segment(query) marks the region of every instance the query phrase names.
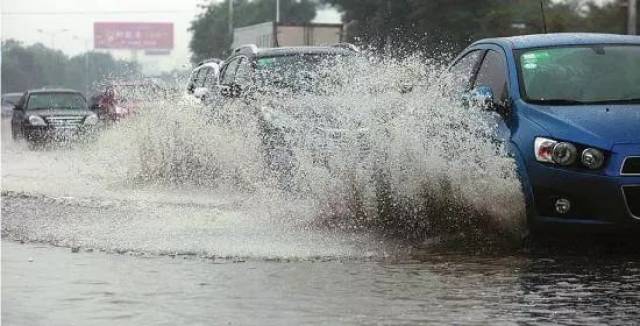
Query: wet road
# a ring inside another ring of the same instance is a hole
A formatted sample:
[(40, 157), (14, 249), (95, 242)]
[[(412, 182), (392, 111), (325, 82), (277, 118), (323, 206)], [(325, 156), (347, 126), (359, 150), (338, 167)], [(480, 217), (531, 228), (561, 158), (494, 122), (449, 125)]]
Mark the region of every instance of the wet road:
[(606, 325), (635, 325), (640, 317), (640, 261), (633, 250), (621, 255), (616, 249), (576, 254), (548, 251), (543, 254), (526, 254), (519, 250), (485, 256), (426, 246), (420, 249), (379, 239), (371, 234), (341, 230), (320, 230), (309, 227), (315, 203), (303, 201), (285, 202), (268, 193), (250, 196), (225, 189), (128, 185), (121, 182), (122, 171), (101, 165), (102, 160), (81, 147), (31, 151), (22, 143), (13, 143), (6, 136), (8, 129), (2, 125), (2, 324), (7, 325), (412, 325), (420, 324), (501, 325), (521, 324)]
[(561, 325), (634, 325), (640, 318), (640, 264), (623, 258), (605, 259), (588, 259), (583, 257), (531, 258), (514, 256), (486, 257), (433, 254), (418, 260), (366, 262), (362, 261), (288, 262), (253, 261), (239, 262), (218, 262), (197, 258), (143, 257), (87, 252), (72, 253), (66, 248), (3, 241), (2, 256), (2, 317), (4, 325), (61, 325), (78, 324), (107, 325), (258, 325), (373, 325), (459, 324), (472, 325), (548, 324)]

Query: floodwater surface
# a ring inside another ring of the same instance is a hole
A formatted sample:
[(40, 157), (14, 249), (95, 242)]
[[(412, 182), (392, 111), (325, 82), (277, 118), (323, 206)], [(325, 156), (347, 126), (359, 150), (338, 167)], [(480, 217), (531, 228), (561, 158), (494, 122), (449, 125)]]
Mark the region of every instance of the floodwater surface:
[[(463, 107), (445, 98), (438, 76), (441, 71), (410, 58), (405, 61), (365, 61), (365, 66), (343, 67), (339, 82), (331, 82), (318, 94), (293, 94), (254, 99), (253, 108), (238, 100), (206, 107), (187, 97), (152, 99), (133, 117), (100, 132), (98, 139), (33, 149), (23, 141), (12, 141), (8, 121), (2, 123), (2, 321), (4, 325), (269, 325), (564, 324), (636, 324), (640, 317), (640, 264), (633, 249), (630, 255), (605, 250), (568, 252), (550, 250), (528, 254), (519, 243), (524, 233), (524, 203), (514, 164), (500, 141), (499, 120), (487, 112)], [(273, 169), (266, 161), (256, 109), (282, 134), (288, 150), (271, 149), (269, 161), (291, 164), (287, 169)], [(418, 79), (424, 87), (407, 93), (402, 84)]]
[(71, 253), (70, 249), (2, 241), (2, 319), (4, 325), (59, 325), (80, 324), (103, 325), (368, 325), (376, 324), (393, 325), (438, 324), (480, 325), (543, 324), (566, 325), (634, 325), (640, 318), (640, 264), (621, 258), (590, 259), (582, 257), (530, 258), (519, 256), (483, 257), (449, 254), (431, 254), (421, 260), (386, 261), (223, 261), (178, 257), (141, 257), (88, 252)]

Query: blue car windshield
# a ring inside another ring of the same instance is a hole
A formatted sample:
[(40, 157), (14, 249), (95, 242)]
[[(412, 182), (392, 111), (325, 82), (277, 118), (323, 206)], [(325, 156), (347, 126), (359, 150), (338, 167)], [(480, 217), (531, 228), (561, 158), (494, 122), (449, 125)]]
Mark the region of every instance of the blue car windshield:
[(27, 108), (28, 110), (47, 109), (60, 109), (83, 110), (87, 108), (86, 101), (82, 95), (75, 93), (38, 93), (30, 95), (29, 98)]
[(591, 45), (585, 46), (557, 47), (531, 50), (519, 52), (519, 64), (521, 87), (524, 99), (529, 102), (574, 105), (603, 103), (640, 103), (640, 46), (630, 45)]

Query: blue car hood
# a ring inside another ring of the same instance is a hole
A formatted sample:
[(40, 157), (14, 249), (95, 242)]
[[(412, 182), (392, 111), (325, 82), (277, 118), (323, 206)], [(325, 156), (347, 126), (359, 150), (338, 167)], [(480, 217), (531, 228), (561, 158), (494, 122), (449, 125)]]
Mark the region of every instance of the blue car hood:
[(541, 106), (526, 105), (525, 116), (538, 124), (548, 132), (551, 137), (561, 140), (565, 140), (606, 149), (612, 148), (614, 144), (640, 144), (640, 105), (609, 105), (555, 106)]

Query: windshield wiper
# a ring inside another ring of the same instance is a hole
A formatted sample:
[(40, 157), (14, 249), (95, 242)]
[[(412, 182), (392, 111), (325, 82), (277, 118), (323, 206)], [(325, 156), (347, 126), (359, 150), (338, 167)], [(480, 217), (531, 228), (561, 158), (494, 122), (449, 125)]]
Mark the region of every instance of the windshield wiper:
[(591, 104), (640, 104), (640, 98), (629, 98), (625, 99), (618, 99), (604, 100), (589, 102), (586, 103)]
[(581, 105), (590, 104), (592, 103), (575, 100), (569, 99), (532, 99), (528, 101), (531, 103), (537, 104), (556, 105)]
[(583, 101), (568, 99), (534, 99), (528, 101), (533, 104), (552, 105), (591, 105), (614, 104), (640, 104), (640, 98), (629, 98), (627, 99), (617, 99), (605, 100), (587, 101)]

